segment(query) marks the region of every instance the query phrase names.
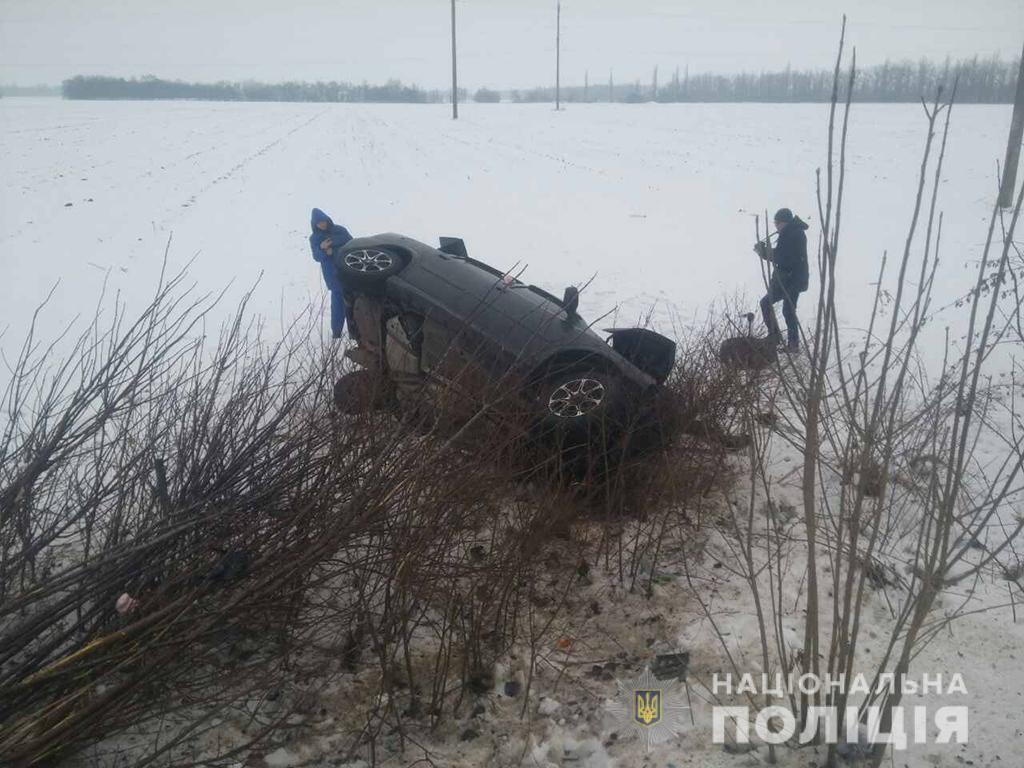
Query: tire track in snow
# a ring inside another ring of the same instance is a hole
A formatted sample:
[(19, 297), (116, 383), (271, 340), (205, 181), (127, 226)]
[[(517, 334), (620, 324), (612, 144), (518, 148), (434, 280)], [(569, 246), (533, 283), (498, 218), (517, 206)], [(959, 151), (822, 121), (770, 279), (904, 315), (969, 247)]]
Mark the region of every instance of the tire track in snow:
[(323, 110), (299, 125), (292, 128), (285, 133), (244, 158), (227, 171), (211, 181), (189, 197), (186, 202), (180, 204), (180, 207), (187, 208), (196, 203), (201, 196), (223, 181), (227, 181), (246, 168), (252, 162), (264, 156), (299, 132), (313, 123), (327, 111)]

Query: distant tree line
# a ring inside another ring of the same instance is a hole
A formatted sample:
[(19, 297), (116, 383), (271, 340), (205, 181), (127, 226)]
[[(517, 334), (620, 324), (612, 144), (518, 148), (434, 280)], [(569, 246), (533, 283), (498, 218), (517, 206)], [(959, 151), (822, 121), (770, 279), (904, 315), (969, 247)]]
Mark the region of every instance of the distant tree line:
[[(231, 101), (435, 103), (450, 101), (451, 90), (428, 90), (396, 80), (377, 85), (336, 82), (288, 82), (272, 84), (250, 81), (242, 82), (196, 83), (166, 80), (150, 76), (130, 79), (99, 76), (79, 76), (63, 81), (62, 92), (67, 99), (183, 99)], [(590, 83), (588, 75), (583, 86), (562, 87), (561, 100), (568, 102), (826, 102), (831, 98), (832, 72), (828, 70), (794, 70), (726, 75), (707, 73), (692, 75), (678, 69), (660, 84), (656, 67), (648, 84), (638, 80), (617, 84), (611, 75), (607, 83)], [(939, 85), (949, 88), (958, 77), (957, 101), (961, 103), (1012, 103), (1019, 60), (1004, 61), (997, 57), (985, 59), (976, 58), (938, 63), (928, 60), (887, 62), (859, 70), (853, 97), (862, 102), (915, 102), (933, 97)], [(519, 103), (555, 101), (555, 88), (541, 87), (503, 92), (482, 87), (473, 94), (475, 102), (490, 103), (506, 100)], [(460, 88), (460, 101), (466, 100), (468, 94)], [(7, 86), (3, 92), (15, 95)]]
[(77, 76), (64, 81), (62, 85), (63, 96), (68, 99), (86, 99), (144, 100), (179, 99), (222, 101), (331, 102), (427, 103), (446, 101), (449, 97), (448, 91), (422, 89), (414, 85), (406, 85), (397, 80), (390, 80), (383, 85), (357, 84), (342, 82), (287, 82), (272, 84), (253, 81), (239, 82), (197, 83), (167, 80), (151, 76), (130, 79), (101, 76)]
[(499, 103), (502, 99), (501, 92), (483, 87), (474, 92), (474, 101), (481, 103)]
[[(669, 79), (659, 85), (658, 70), (654, 70), (649, 84), (636, 80), (626, 83), (616, 83), (611, 75), (607, 84), (587, 84), (561, 88), (561, 99), (568, 102), (827, 102), (831, 97), (833, 73), (827, 70), (795, 71), (787, 67), (784, 71), (723, 75), (708, 73), (693, 75), (676, 69)], [(940, 84), (948, 90), (957, 77), (957, 101), (961, 103), (1012, 103), (1020, 60), (1004, 61), (997, 57), (983, 59), (975, 58), (955, 62), (947, 61), (940, 64), (928, 60), (891, 62), (860, 69), (854, 87), (854, 97), (861, 102), (912, 102), (932, 98)], [(509, 91), (508, 97), (512, 102), (547, 102), (555, 100), (555, 89), (550, 86), (530, 89)]]
[(44, 85), (21, 86), (12, 84), (0, 85), (0, 97), (4, 96), (23, 97), (54, 97), (62, 95), (60, 86)]

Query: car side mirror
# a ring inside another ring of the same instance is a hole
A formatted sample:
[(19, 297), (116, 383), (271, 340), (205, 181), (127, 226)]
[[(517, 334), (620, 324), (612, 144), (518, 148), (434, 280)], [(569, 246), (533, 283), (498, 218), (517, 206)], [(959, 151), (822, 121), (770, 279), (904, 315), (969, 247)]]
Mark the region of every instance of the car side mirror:
[(565, 288), (562, 301), (562, 305), (567, 315), (571, 317), (577, 313), (579, 302), (579, 292), (577, 288), (573, 286), (569, 286)]
[(460, 238), (442, 236), (439, 239), (440, 243), (439, 250), (444, 253), (458, 257), (464, 258), (468, 258), (468, 252), (464, 241)]

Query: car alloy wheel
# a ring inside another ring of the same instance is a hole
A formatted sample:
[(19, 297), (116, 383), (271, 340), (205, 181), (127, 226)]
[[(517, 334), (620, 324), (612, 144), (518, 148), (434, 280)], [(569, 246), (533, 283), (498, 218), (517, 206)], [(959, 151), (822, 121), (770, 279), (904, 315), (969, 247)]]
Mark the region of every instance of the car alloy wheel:
[(344, 255), (344, 263), (347, 268), (365, 274), (378, 274), (390, 270), (394, 264), (394, 258), (392, 254), (376, 250), (364, 249), (350, 252)]
[(577, 418), (592, 412), (601, 405), (605, 397), (605, 387), (601, 382), (592, 378), (582, 377), (565, 382), (556, 388), (549, 397), (548, 408), (553, 415), (560, 418)]

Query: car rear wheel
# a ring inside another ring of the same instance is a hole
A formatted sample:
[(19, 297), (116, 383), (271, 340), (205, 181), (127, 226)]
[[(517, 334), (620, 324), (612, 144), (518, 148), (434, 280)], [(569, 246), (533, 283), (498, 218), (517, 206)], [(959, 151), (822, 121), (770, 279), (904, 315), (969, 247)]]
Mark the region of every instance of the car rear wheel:
[(402, 257), (394, 251), (386, 248), (370, 248), (358, 249), (342, 253), (335, 260), (335, 265), (343, 283), (365, 286), (378, 285), (401, 270), (404, 265)]
[(535, 429), (536, 444), (557, 457), (557, 474), (573, 480), (605, 475), (618, 460), (629, 410), (625, 385), (616, 374), (597, 369), (578, 368), (547, 375), (537, 391), (540, 418)]
[(558, 382), (554, 389), (549, 390), (547, 400), (547, 412), (549, 416), (560, 419), (570, 420), (589, 416), (603, 408), (608, 392), (602, 378), (587, 374), (581, 374), (579, 376)]
[(549, 375), (540, 388), (538, 397), (543, 419), (548, 425), (559, 427), (562, 432), (574, 432), (587, 431), (598, 425), (611, 426), (619, 421), (623, 407), (622, 386), (617, 376), (602, 370), (590, 369), (576, 369)]

